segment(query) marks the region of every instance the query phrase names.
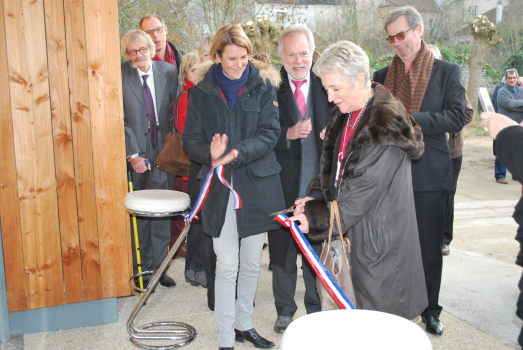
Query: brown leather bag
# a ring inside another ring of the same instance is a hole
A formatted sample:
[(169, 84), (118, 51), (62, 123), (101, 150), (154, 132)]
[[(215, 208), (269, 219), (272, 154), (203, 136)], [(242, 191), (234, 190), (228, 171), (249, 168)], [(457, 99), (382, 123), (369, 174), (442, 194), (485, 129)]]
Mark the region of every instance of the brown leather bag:
[(178, 176), (187, 177), (188, 175), (191, 162), (187, 154), (183, 148), (181, 135), (178, 131), (178, 106), (180, 98), (186, 91), (182, 91), (178, 96), (175, 102), (175, 106), (174, 110), (175, 116), (175, 121), (173, 124), (173, 131), (164, 136), (164, 141), (163, 146), (155, 160), (155, 165), (164, 172)]
[[(328, 239), (324, 240), (322, 251), (320, 258), (327, 269), (354, 306), (356, 307), (356, 302), (352, 279), (352, 271), (350, 261), (350, 241), (347, 237), (343, 239), (343, 234), (341, 229), (340, 218), (337, 201), (335, 200), (331, 202), (331, 210), (329, 234)], [(326, 289), (318, 277), (316, 283), (322, 311), (341, 309)], [(334, 220), (336, 220), (341, 239), (332, 240), (332, 235)], [(335, 258), (336, 251), (341, 254)]]

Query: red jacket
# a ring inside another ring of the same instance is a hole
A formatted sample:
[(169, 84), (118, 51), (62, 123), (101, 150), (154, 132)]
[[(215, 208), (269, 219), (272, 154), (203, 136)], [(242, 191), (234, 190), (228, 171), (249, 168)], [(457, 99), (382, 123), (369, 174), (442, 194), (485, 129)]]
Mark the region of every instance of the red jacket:
[[(191, 87), (194, 86), (194, 83), (190, 81), (186, 81), (183, 86), (183, 90), (181, 94), (178, 98), (179, 101), (174, 106), (173, 114), (175, 117), (175, 124), (181, 135), (184, 129), (185, 123), (187, 106), (188, 98), (188, 93), (184, 93)], [(178, 112), (176, 116), (176, 109), (178, 105)]]

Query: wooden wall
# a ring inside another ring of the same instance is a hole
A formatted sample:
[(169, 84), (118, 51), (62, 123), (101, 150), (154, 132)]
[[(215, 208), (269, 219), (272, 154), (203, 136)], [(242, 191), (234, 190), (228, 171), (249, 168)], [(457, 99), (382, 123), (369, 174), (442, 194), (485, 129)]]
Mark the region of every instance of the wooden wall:
[(132, 273), (129, 218), (122, 203), (127, 189), (120, 63), (117, 0), (0, 0), (0, 150), (0, 208), (9, 310), (17, 311), (133, 294), (127, 282)]

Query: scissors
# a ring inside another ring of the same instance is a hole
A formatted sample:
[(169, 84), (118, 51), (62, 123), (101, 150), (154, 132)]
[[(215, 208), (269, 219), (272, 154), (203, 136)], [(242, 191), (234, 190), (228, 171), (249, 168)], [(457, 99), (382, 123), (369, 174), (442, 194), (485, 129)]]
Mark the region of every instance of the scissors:
[(280, 211), (269, 214), (269, 216), (276, 216), (280, 214), (286, 214), (294, 212), (296, 208), (296, 205), (294, 205), (289, 208), (281, 211)]

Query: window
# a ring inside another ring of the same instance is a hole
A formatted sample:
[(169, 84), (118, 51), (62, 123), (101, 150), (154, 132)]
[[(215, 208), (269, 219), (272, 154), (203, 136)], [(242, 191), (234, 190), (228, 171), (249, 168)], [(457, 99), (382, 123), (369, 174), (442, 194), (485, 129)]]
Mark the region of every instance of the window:
[(467, 11), (473, 15), (473, 17), (477, 17), (477, 6), (471, 6), (470, 8), (469, 6), (469, 11)]

